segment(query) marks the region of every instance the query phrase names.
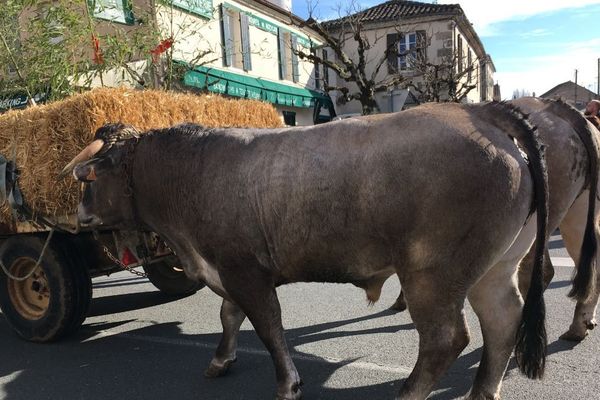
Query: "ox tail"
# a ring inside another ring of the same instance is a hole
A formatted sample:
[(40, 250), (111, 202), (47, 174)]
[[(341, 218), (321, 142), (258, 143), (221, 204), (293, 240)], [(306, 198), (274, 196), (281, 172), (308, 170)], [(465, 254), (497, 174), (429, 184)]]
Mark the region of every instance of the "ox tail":
[(552, 105), (554, 112), (572, 125), (587, 150), (589, 161), (589, 193), (587, 219), (580, 255), (573, 279), (573, 285), (568, 296), (582, 302), (586, 302), (596, 290), (597, 274), (596, 266), (597, 248), (598, 248), (595, 223), (596, 217), (596, 201), (598, 189), (598, 161), (600, 157), (598, 139), (593, 130), (582, 115), (571, 106), (561, 101), (555, 101)]
[(584, 145), (588, 154), (589, 164), (589, 170), (588, 181), (590, 186), (589, 191), (587, 219), (579, 258), (573, 279), (573, 285), (568, 296), (582, 302), (587, 301), (596, 289), (596, 260), (598, 247), (595, 224), (596, 216), (596, 201), (598, 189), (598, 161), (600, 156), (598, 139), (593, 130), (578, 110), (559, 100), (550, 102), (551, 111), (569, 123), (576, 132)]
[(509, 120), (513, 127), (507, 132), (513, 132), (516, 139), (524, 149), (529, 161), (529, 169), (533, 179), (534, 193), (534, 205), (537, 217), (537, 229), (534, 253), (534, 265), (531, 279), (530, 288), (527, 294), (522, 312), (521, 320), (516, 333), (515, 357), (521, 372), (531, 379), (541, 379), (544, 375), (547, 344), (547, 337), (545, 325), (545, 312), (543, 272), (543, 267), (548, 237), (548, 180), (546, 167), (544, 147), (540, 141), (537, 129), (516, 106), (504, 103), (492, 103), (491, 106), (496, 108), (497, 115), (504, 115), (505, 120), (504, 127)]

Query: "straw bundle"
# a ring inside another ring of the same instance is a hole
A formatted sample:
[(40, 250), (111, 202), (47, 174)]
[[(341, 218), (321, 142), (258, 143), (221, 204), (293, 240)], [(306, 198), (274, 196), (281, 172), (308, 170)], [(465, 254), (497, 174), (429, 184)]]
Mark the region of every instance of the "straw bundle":
[[(280, 127), (282, 123), (275, 109), (269, 104), (247, 100), (232, 100), (218, 96), (168, 93), (163, 91), (100, 88), (62, 101), (18, 111), (12, 111), (0, 116), (0, 154), (11, 160), (16, 152), (16, 164), (21, 172), (19, 184), (26, 202), (35, 212), (48, 216), (64, 216), (74, 213), (78, 200), (78, 184), (72, 179), (57, 180), (58, 173), (76, 154), (90, 142), (97, 128), (108, 122), (121, 122), (132, 125), (141, 130), (165, 127), (184, 122), (193, 122), (212, 127)], [(9, 222), (11, 218), (8, 205), (4, 204), (0, 212), (0, 222)]]

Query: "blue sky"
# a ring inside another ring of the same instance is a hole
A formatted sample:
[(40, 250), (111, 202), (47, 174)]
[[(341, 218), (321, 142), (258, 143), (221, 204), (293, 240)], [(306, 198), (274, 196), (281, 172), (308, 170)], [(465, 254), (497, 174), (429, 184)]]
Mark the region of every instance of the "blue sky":
[[(598, 57), (600, 59), (600, 0), (505, 0), (501, 2), (485, 0), (446, 1), (440, 0), (439, 3), (459, 3), (479, 35), (487, 51), (492, 57), (497, 70), (495, 80), (501, 85), (502, 98), (510, 98), (515, 89), (524, 89), (539, 96), (558, 84), (570, 80), (575, 81), (575, 68), (578, 72), (578, 84), (597, 92)], [(314, 15), (319, 18), (326, 19), (337, 16), (338, 5), (348, 3), (335, 0), (313, 0)], [(311, 2), (304, 0), (293, 0), (293, 13), (306, 18)], [(358, 2), (364, 8), (383, 2), (375, 0), (363, 0)]]

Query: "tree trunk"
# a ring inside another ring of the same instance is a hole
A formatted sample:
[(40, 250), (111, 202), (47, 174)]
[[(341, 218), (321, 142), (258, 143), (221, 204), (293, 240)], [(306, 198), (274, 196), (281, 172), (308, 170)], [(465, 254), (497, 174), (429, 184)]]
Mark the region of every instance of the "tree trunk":
[(360, 100), (362, 107), (362, 115), (366, 115), (375, 114), (380, 112), (380, 109), (375, 99), (371, 96), (365, 96), (360, 98)]

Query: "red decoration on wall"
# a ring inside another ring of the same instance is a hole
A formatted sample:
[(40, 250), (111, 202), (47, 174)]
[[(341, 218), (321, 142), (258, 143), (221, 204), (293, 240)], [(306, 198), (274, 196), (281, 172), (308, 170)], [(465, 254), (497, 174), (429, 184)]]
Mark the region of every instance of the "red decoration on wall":
[(171, 48), (175, 40), (171, 37), (161, 41), (155, 48), (150, 51), (150, 52), (152, 56), (152, 60), (155, 64), (159, 59), (161, 54), (165, 52), (170, 48)]
[(100, 48), (100, 43), (98, 38), (93, 34), (92, 35), (92, 41), (93, 49), (94, 53), (93, 58), (94, 63), (100, 65), (100, 64), (104, 64), (104, 61), (102, 51)]

